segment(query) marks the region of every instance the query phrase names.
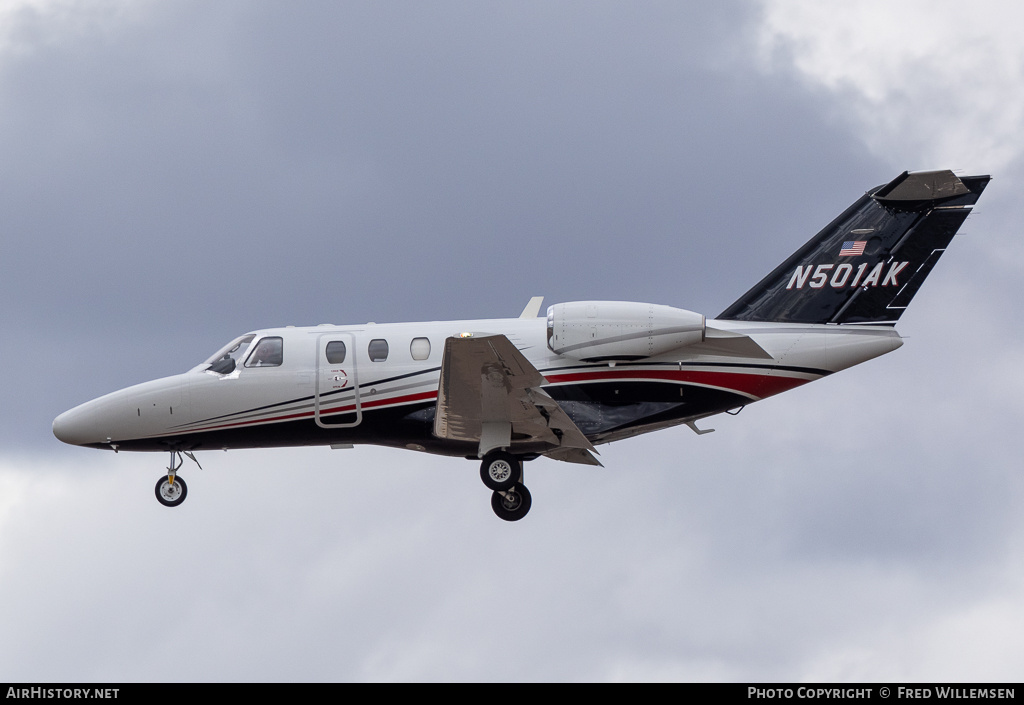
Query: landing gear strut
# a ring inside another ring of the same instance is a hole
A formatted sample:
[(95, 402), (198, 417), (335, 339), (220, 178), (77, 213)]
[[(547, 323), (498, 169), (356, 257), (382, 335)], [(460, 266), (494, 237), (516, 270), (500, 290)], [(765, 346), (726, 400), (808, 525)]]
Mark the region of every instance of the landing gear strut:
[(504, 451), (493, 451), (483, 458), (480, 471), (483, 484), (493, 491), (491, 501), (492, 509), (498, 517), (506, 521), (517, 521), (522, 518), (529, 512), (532, 502), (531, 495), (523, 483), (523, 472), (522, 459)]
[[(187, 485), (181, 477), (177, 476), (177, 472), (184, 462), (179, 451), (170, 451), (170, 460), (166, 476), (159, 479), (155, 488), (156, 499), (165, 506), (172, 507), (179, 506), (185, 499), (187, 495)], [(195, 462), (195, 457), (186, 450), (186, 454)]]

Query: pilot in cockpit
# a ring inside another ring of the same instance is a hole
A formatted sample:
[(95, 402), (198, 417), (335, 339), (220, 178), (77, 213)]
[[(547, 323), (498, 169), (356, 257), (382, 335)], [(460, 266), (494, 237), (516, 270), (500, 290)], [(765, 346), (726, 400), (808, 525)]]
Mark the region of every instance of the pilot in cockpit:
[(255, 350), (246, 364), (247, 367), (256, 367), (281, 366), (283, 359), (283, 342), (281, 337), (268, 337), (261, 340), (258, 344)]

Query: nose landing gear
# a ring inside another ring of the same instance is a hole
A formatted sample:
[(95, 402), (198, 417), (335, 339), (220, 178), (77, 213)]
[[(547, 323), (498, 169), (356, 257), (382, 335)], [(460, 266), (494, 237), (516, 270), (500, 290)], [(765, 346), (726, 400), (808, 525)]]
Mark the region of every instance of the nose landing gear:
[[(166, 476), (159, 479), (155, 488), (156, 499), (163, 505), (169, 507), (175, 507), (183, 503), (187, 495), (187, 486), (183, 479), (177, 476), (177, 472), (183, 464), (182, 452), (172, 450)], [(190, 458), (202, 469), (194, 455), (188, 451), (184, 453)]]

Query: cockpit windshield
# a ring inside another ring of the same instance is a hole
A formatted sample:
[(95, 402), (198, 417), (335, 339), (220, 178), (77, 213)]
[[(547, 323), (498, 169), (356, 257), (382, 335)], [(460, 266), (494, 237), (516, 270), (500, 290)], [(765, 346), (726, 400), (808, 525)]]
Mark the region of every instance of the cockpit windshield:
[(249, 334), (240, 337), (234, 340), (205, 362), (210, 365), (206, 370), (220, 374), (228, 374), (234, 371), (237, 363), (255, 337), (255, 334)]

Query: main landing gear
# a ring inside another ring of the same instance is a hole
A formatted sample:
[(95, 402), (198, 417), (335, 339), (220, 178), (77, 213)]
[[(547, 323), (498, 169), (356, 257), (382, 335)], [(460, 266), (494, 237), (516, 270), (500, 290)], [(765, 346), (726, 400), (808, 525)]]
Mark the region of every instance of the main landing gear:
[[(183, 503), (187, 495), (187, 485), (181, 477), (177, 476), (177, 472), (183, 464), (182, 454), (178, 451), (170, 451), (170, 461), (167, 471), (167, 475), (159, 479), (155, 488), (156, 499), (163, 505), (169, 507), (176, 507)], [(186, 455), (199, 465), (192, 453), (185, 451)]]
[(491, 501), (492, 509), (498, 517), (506, 521), (517, 521), (525, 516), (531, 508), (532, 498), (527, 488), (523, 485), (517, 483), (504, 492), (493, 491)]
[(491, 506), (498, 517), (506, 521), (519, 521), (529, 512), (532, 502), (531, 495), (523, 483), (522, 459), (503, 451), (495, 451), (485, 455), (481, 464), (481, 479), (492, 492)]

